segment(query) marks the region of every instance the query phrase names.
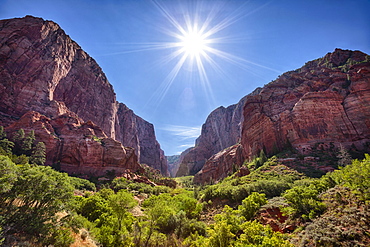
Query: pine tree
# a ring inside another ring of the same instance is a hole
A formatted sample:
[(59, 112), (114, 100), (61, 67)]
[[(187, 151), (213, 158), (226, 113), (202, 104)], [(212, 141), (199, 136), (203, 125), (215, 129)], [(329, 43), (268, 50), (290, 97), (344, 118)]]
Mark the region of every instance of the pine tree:
[(268, 160), (266, 155), (263, 149), (261, 149), (259, 157), (260, 159), (261, 165), (262, 165)]
[(5, 131), (4, 130), (3, 126), (0, 126), (0, 151), (4, 154), (8, 154), (12, 153), (12, 150), (14, 146), (14, 143), (10, 141), (6, 138), (7, 136)]
[(30, 163), (41, 165), (42, 165), (45, 163), (46, 159), (46, 148), (44, 143), (42, 142), (38, 142), (35, 148), (32, 150), (32, 154), (30, 158)]
[(14, 143), (15, 143), (14, 152), (16, 155), (20, 155), (24, 152), (22, 152), (22, 147), (25, 136), (25, 133), (23, 129), (22, 128), (20, 129), (14, 133), (13, 138)]
[(22, 150), (26, 155), (30, 155), (31, 153), (32, 148), (34, 144), (35, 139), (35, 135), (34, 130), (31, 130), (29, 134), (23, 139), (22, 146)]

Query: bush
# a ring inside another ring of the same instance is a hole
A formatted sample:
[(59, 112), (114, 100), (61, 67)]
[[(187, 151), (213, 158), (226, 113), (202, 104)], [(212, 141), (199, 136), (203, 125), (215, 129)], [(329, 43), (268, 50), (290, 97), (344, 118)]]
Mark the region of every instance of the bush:
[(290, 214), (294, 217), (298, 217), (302, 216), (302, 218), (306, 219), (310, 218), (311, 219), (324, 212), (326, 207), (324, 203), (319, 199), (319, 194), (327, 189), (328, 187), (327, 183), (323, 179), (315, 179), (310, 182), (308, 186), (306, 185), (300, 185), (296, 186), (291, 189), (287, 190), (282, 196), (288, 201), (289, 207), (283, 209), (284, 212)]
[(85, 179), (74, 177), (70, 177), (71, 183), (77, 191), (78, 190), (83, 190), (92, 191), (96, 191), (96, 187), (95, 184)]
[(242, 206), (241, 204), (238, 208), (242, 216), (244, 216), (246, 220), (251, 220), (260, 208), (263, 205), (267, 203), (267, 198), (266, 200), (265, 194), (261, 194), (254, 192), (253, 193), (242, 201)]

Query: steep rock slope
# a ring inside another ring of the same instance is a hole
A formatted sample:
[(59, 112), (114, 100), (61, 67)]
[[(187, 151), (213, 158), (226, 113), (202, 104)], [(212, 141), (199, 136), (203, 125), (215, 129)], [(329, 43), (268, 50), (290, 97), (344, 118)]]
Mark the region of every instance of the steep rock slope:
[(333, 53), (329, 53), (322, 58), (306, 63), (302, 68), (285, 73), (274, 81), (268, 84), (256, 93), (251, 94), (246, 97), (243, 114), (241, 145), (243, 152), (235, 158), (230, 158), (230, 152), (226, 152), (215, 155), (206, 162), (201, 172), (195, 175), (194, 180), (200, 184), (211, 180), (218, 180), (231, 171), (232, 164), (240, 166), (243, 160), (257, 155), (262, 148), (270, 155), (278, 152), (291, 145), (303, 154), (309, 154), (315, 145), (320, 144), (322, 149), (342, 145), (347, 148), (355, 148), (362, 151), (370, 151), (370, 57), (362, 52), (336, 49)]
[(329, 53), (325, 57), (309, 62), (298, 70), (285, 73), (273, 82), (265, 86), (259, 95), (248, 97), (244, 109), (244, 118), (242, 134), (242, 143), (244, 151), (246, 157), (251, 157), (264, 148), (267, 154), (272, 154), (283, 149), (287, 145), (291, 145), (303, 153), (309, 153), (316, 143), (322, 143), (326, 145), (332, 143), (336, 146), (342, 144), (346, 147), (353, 145), (360, 150), (369, 150), (370, 135), (370, 57), (362, 52), (336, 49), (333, 53)]
[(168, 165), (168, 169), (171, 177), (175, 177), (176, 174), (178, 170), (180, 163), (180, 155), (174, 155), (170, 156), (166, 156)]
[[(116, 102), (116, 97), (112, 87), (101, 69), (96, 62), (55, 23), (30, 16), (0, 21), (0, 91), (1, 97), (0, 112), (2, 124), (6, 126), (12, 123), (23, 115), (30, 111), (36, 111), (52, 119), (67, 113), (75, 113), (83, 122), (91, 121), (102, 129), (107, 137), (120, 141), (123, 145), (134, 148), (140, 162), (161, 170), (162, 173), (167, 174), (167, 166), (163, 152), (155, 138), (153, 126), (135, 115), (131, 110), (130, 116), (118, 109), (122, 108), (120, 103)], [(129, 128), (134, 128), (133, 133), (125, 130)], [(127, 132), (132, 136), (130, 138), (126, 137)], [(126, 141), (135, 138), (136, 142)], [(154, 159), (147, 159), (153, 155)], [(125, 117), (129, 117), (130, 123)]]
[(123, 174), (129, 171), (143, 171), (143, 168), (138, 164), (137, 157), (133, 148), (127, 147), (123, 147), (121, 143), (111, 138), (107, 137), (100, 127), (90, 121), (84, 122), (73, 113), (69, 112), (51, 119), (35, 111), (29, 111), (18, 120), (11, 124), (5, 129), (9, 133), (13, 133), (22, 128), (27, 133), (34, 129), (36, 140), (45, 142), (46, 150), (46, 164), (50, 164), (70, 174), (85, 175), (103, 176), (112, 171), (117, 175)]
[(183, 158), (176, 176), (193, 175), (197, 173), (203, 166), (208, 159), (213, 155), (224, 149), (233, 145), (240, 141), (241, 133), (241, 124), (243, 116), (242, 114), (244, 105), (246, 98), (244, 97), (237, 103), (226, 108), (221, 106), (212, 112), (208, 117), (205, 123), (202, 127), (201, 134), (196, 141), (195, 147), (190, 150), (188, 150), (184, 153)]

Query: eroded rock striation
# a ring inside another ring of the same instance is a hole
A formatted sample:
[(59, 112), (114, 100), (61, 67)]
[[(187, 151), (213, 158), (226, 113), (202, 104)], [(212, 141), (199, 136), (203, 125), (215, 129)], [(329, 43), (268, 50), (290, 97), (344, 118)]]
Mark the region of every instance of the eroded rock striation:
[(233, 145), (240, 141), (241, 133), (241, 125), (243, 117), (243, 108), (246, 98), (244, 97), (237, 103), (226, 108), (221, 106), (212, 112), (208, 117), (205, 123), (202, 127), (201, 134), (196, 141), (194, 148), (187, 150), (184, 154), (178, 171), (176, 176), (193, 175), (197, 173), (204, 165), (209, 158), (220, 151)]
[(261, 89), (245, 97), (245, 102), (243, 111), (241, 143), (243, 157), (230, 158), (230, 152), (224, 151), (213, 156), (205, 164), (200, 172), (194, 176), (194, 181), (202, 183), (222, 178), (231, 170), (232, 164), (240, 166), (242, 160), (249, 159), (259, 154), (260, 150), (264, 149), (267, 154), (272, 155), (288, 147), (293, 147), (303, 154), (309, 154), (317, 143), (323, 149), (342, 145), (348, 149), (354, 149), (370, 152), (370, 57), (359, 51), (355, 51), (336, 49), (333, 53), (329, 53), (322, 58), (308, 62), (302, 68), (282, 74), (278, 79), (266, 85)]
[[(133, 148), (130, 152), (135, 154), (139, 161), (160, 170), (163, 174), (167, 174), (167, 164), (163, 153), (155, 137), (153, 125), (137, 116), (123, 104), (116, 101), (116, 96), (112, 86), (108, 81), (103, 71), (95, 61), (55, 23), (30, 16), (0, 21), (0, 93), (1, 97), (0, 112), (1, 125), (9, 126), (29, 112), (37, 112), (52, 121), (66, 115), (75, 116), (83, 127), (87, 123), (97, 126), (106, 137), (106, 147), (116, 148), (117, 144)], [(48, 163), (55, 159), (51, 151), (48, 155)], [(121, 162), (115, 161), (120, 166), (131, 166)], [(127, 147), (121, 152), (126, 152), (123, 156), (127, 155)], [(58, 159), (62, 163), (67, 159)], [(57, 138), (62, 138), (56, 131)], [(118, 147), (116, 155), (122, 155), (118, 151)], [(81, 148), (81, 157), (84, 155)], [(103, 149), (98, 148), (103, 153)]]
[(353, 145), (359, 150), (369, 150), (370, 136), (370, 57), (362, 52), (336, 49), (333, 53), (329, 53), (325, 57), (307, 63), (300, 69), (285, 73), (276, 80), (266, 85), (258, 95), (248, 97), (244, 107), (244, 119), (242, 133), (242, 143), (245, 156), (250, 157), (257, 154), (261, 149), (265, 149), (267, 154), (273, 154), (284, 149), (287, 145), (291, 145), (302, 153), (309, 153), (315, 144), (320, 143), (327, 145), (331, 143), (336, 146), (341, 144), (348, 148)]

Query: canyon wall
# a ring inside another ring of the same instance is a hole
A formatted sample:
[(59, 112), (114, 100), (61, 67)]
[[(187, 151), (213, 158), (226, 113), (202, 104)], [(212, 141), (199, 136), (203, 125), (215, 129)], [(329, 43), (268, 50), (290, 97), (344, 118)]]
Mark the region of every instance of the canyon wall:
[(241, 133), (241, 124), (243, 117), (243, 108), (246, 98), (244, 97), (237, 103), (226, 108), (221, 106), (211, 113), (202, 127), (201, 134), (196, 140), (195, 147), (187, 151), (183, 154), (183, 158), (176, 176), (194, 175), (201, 169), (209, 158), (220, 151), (233, 145), (240, 141)]
[[(216, 154), (207, 160), (201, 171), (195, 175), (194, 182), (203, 183), (217, 180), (226, 176), (231, 170), (233, 165), (241, 166), (244, 160), (257, 156), (262, 148), (269, 155), (275, 154), (289, 147), (293, 147), (303, 154), (310, 154), (313, 148), (319, 144), (322, 149), (343, 146), (348, 149), (353, 149), (365, 152), (370, 152), (370, 57), (362, 52), (336, 49), (333, 53), (329, 53), (322, 58), (308, 62), (302, 68), (282, 74), (278, 79), (266, 85), (261, 89), (245, 97), (245, 102), (243, 110), (241, 145)], [(237, 152), (241, 148), (243, 152)]]
[[(123, 104), (116, 102), (116, 96), (112, 86), (108, 81), (103, 71), (95, 61), (55, 23), (30, 16), (25, 17), (0, 21), (0, 93), (1, 97), (0, 112), (1, 126), (9, 126), (18, 120), (25, 114), (32, 111), (37, 112), (52, 120), (64, 114), (76, 116), (82, 123), (91, 121), (94, 125), (98, 126), (105, 135), (113, 141), (121, 142), (123, 146), (132, 148), (140, 163), (144, 163), (159, 170), (164, 174), (168, 174), (166, 161), (163, 152), (156, 140), (153, 125), (137, 116)], [(48, 162), (53, 159), (48, 156)]]

